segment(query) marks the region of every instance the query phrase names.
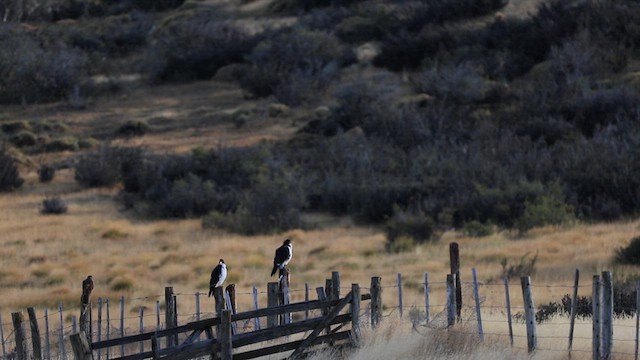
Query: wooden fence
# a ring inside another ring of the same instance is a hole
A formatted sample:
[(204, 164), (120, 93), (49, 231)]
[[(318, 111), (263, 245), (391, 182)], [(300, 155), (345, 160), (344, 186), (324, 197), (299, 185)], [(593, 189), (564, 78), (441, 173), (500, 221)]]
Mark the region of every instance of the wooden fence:
[[(267, 308), (258, 309), (257, 288), (253, 288), (254, 310), (236, 313), (234, 286), (229, 286), (225, 292), (220, 288), (215, 292), (216, 308), (212, 318), (200, 319), (199, 294), (195, 294), (197, 312), (195, 321), (178, 324), (176, 297), (171, 286), (165, 289), (165, 319), (163, 328), (160, 316), (160, 300), (156, 300), (156, 320), (155, 330), (143, 327), (144, 307), (140, 307), (140, 329), (135, 335), (125, 336), (124, 321), (124, 298), (120, 297), (119, 329), (111, 326), (108, 300), (98, 299), (97, 322), (89, 307), (88, 326), (80, 327), (89, 331), (90, 336), (71, 336), (78, 333), (74, 316), (71, 327), (63, 326), (62, 306), (59, 311), (60, 325), (57, 342), (55, 334), (50, 340), (49, 316), (45, 308), (44, 331), (40, 331), (39, 324), (43, 318), (37, 318), (33, 308), (28, 309), (29, 321), (20, 313), (11, 314), (13, 329), (7, 336), (0, 316), (0, 337), (2, 341), (2, 358), (24, 360), (30, 359), (47, 360), (54, 358), (65, 360), (70, 356), (65, 352), (73, 348), (77, 359), (85, 359), (90, 355), (100, 359), (180, 359), (194, 354), (227, 357), (232, 353), (234, 359), (248, 359), (273, 352), (295, 351), (317, 343), (326, 342), (356, 344), (361, 323), (377, 327), (382, 320), (396, 312), (399, 317), (407, 316), (403, 312), (408, 308), (410, 317), (415, 316), (416, 304), (406, 307), (402, 274), (397, 274), (395, 283), (383, 285), (381, 277), (372, 277), (368, 295), (353, 296), (356, 284), (346, 296), (340, 297), (340, 274), (334, 271), (322, 287), (316, 288), (317, 300), (310, 300), (310, 286), (305, 284), (305, 302), (288, 303), (288, 286), (270, 282), (267, 287)], [(533, 285), (530, 277), (522, 277), (519, 284), (522, 291), (522, 311), (512, 314), (509, 278), (504, 278), (502, 283), (479, 283), (476, 271), (471, 268), (472, 282), (462, 282), (454, 271), (446, 277), (446, 281), (433, 281), (427, 272), (421, 275), (424, 299), (421, 322), (428, 325), (443, 321), (443, 325), (434, 327), (446, 331), (460, 331), (461, 316), (477, 323), (476, 335), (482, 340), (486, 337), (507, 336), (512, 346), (518, 347), (522, 339), (526, 344), (525, 350), (532, 352), (541, 350), (540, 340), (545, 341), (545, 336), (539, 334), (539, 328), (546, 326), (536, 321), (536, 308), (533, 300), (534, 286), (545, 287), (544, 283)], [(572, 290), (567, 352), (591, 352), (594, 359), (627, 356), (638, 360), (638, 320), (635, 326), (636, 339), (614, 337), (614, 326), (630, 328), (613, 317), (613, 293), (612, 274), (606, 271), (594, 276), (588, 287), (593, 302), (589, 348), (585, 348), (585, 336), (577, 336), (580, 348), (574, 349), (574, 331), (579, 287), (586, 289), (586, 285), (579, 285), (579, 271), (576, 269), (574, 285), (561, 286)], [(508, 326), (508, 332), (487, 334), (482, 321), (504, 321)], [(487, 293), (502, 296), (505, 306), (486, 306), (482, 302)], [(432, 304), (434, 289), (442, 285), (446, 293), (445, 304)], [(382, 304), (382, 292), (388, 289), (397, 292), (397, 306), (391, 303)], [(614, 344), (635, 344), (634, 353), (614, 352)], [(281, 339), (282, 344), (265, 346), (251, 345), (295, 335), (296, 340)], [(493, 307), (498, 308), (503, 317), (499, 320), (489, 318)], [(636, 308), (629, 311), (637, 315), (640, 308), (640, 290)], [(364, 309), (358, 305), (361, 300), (370, 300)], [(526, 325), (526, 335), (519, 335), (522, 331), (518, 324)], [(57, 346), (58, 356), (51, 356), (51, 349)], [(7, 337), (13, 337), (13, 343), (4, 344)], [(312, 336), (301, 338), (303, 332), (311, 332)], [(349, 303), (350, 311), (343, 309)], [(71, 337), (73, 345), (66, 343)], [(24, 325), (29, 323), (30, 331)]]

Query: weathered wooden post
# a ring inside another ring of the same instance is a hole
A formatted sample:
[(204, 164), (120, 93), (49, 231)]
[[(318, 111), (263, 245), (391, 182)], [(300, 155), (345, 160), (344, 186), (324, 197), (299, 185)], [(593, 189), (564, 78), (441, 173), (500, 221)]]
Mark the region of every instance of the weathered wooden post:
[(2, 345), (2, 352), (3, 358), (6, 358), (6, 347), (4, 335), (3, 323), (2, 319), (2, 315), (0, 313), (0, 337)]
[[(267, 286), (267, 300), (268, 304), (266, 305), (270, 308), (273, 307), (278, 306), (279, 303), (278, 298), (278, 291), (279, 283), (275, 282), (269, 282)], [(268, 315), (267, 318), (267, 327), (274, 327), (278, 325), (278, 315)]]
[(602, 333), (601, 337), (602, 341), (602, 347), (601, 358), (605, 359), (609, 359), (612, 357), (613, 343), (613, 289), (612, 271), (603, 271), (601, 276), (602, 282), (602, 302), (601, 306), (602, 314), (601, 320), (602, 328)]
[[(325, 292), (325, 288), (319, 287), (316, 290), (319, 302), (320, 301), (325, 301), (329, 299), (329, 298)], [(325, 318), (329, 311), (326, 307), (321, 309), (322, 316)], [(331, 327), (327, 326), (325, 330), (326, 334), (330, 334), (331, 332)]]
[[(231, 310), (232, 314), (236, 314), (235, 293), (235, 284), (231, 284), (226, 287), (225, 292), (225, 299), (226, 309)], [(236, 322), (232, 322), (232, 335), (237, 334), (237, 326)]]
[(530, 276), (521, 277), (521, 282), (523, 297), (527, 334), (528, 352), (533, 353), (537, 346), (536, 322), (535, 319), (535, 310), (531, 285)]
[(332, 288), (332, 292), (330, 296), (330, 299), (335, 300), (340, 299), (340, 287), (341, 283), (340, 274), (337, 270), (332, 272), (331, 282)]
[[(253, 294), (254, 310), (258, 310), (259, 309), (258, 300), (258, 291), (256, 286), (254, 284), (253, 289)], [(254, 321), (255, 330), (260, 330), (260, 318), (255, 316)]]
[(579, 273), (580, 273), (579, 269), (575, 269), (574, 285), (571, 306), (570, 322), (569, 339), (568, 348), (569, 354), (571, 354), (575, 325), (575, 321), (577, 309), (577, 301), (579, 282)]
[[(139, 333), (142, 334), (144, 333), (144, 307), (141, 305), (139, 308)], [(140, 341), (140, 353), (143, 353), (144, 351), (144, 341)]]
[(12, 320), (14, 328), (14, 334), (16, 346), (16, 352), (17, 360), (28, 360), (28, 355), (25, 330), (23, 324), (23, 316), (21, 312), (12, 313)]
[(600, 302), (601, 296), (601, 283), (599, 275), (593, 275), (592, 292), (592, 360), (600, 360), (601, 348), (600, 346), (601, 342), (601, 306)]
[(354, 345), (358, 345), (360, 341), (360, 317), (361, 297), (359, 284), (352, 284), (352, 291), (351, 289), (352, 297), (351, 307), (352, 321), (352, 337)]
[(214, 288), (214, 292), (215, 310), (216, 316), (221, 316), (222, 312), (225, 308), (225, 303), (226, 303), (224, 295), (224, 290), (222, 286)]
[(370, 293), (371, 291), (371, 322), (372, 328), (376, 328), (380, 323), (382, 316), (382, 296), (381, 277), (372, 277), (371, 280)]
[[(106, 325), (106, 340), (110, 340), (110, 336), (111, 332), (110, 327), (110, 312), (109, 299), (105, 299)], [(108, 346), (106, 349), (106, 359), (109, 360), (110, 358), (110, 349)]]
[[(49, 325), (48, 308), (45, 307), (44, 310), (45, 331), (45, 356), (46, 360), (51, 360), (51, 351), (49, 333)], [(1, 317), (0, 319), (0, 324), (1, 322)], [(0, 335), (1, 337), (1, 332)]]
[[(103, 300), (100, 296), (98, 299), (98, 308), (97, 329), (97, 341), (101, 341), (102, 339), (102, 314)], [(97, 349), (97, 358), (101, 360), (101, 349)]]
[[(165, 323), (167, 329), (171, 329), (177, 327), (177, 319), (176, 306), (175, 295), (172, 287), (165, 287)], [(178, 345), (178, 341), (177, 334), (167, 336), (167, 347), (171, 348)]]
[[(278, 284), (279, 284), (278, 293), (278, 304), (281, 305), (285, 304), (289, 304), (290, 300), (289, 296), (290, 294), (289, 287), (289, 283), (290, 277), (288, 268), (285, 267), (282, 271), (284, 275), (280, 277)], [(280, 316), (280, 324), (287, 324), (291, 322), (290, 320), (291, 318), (290, 313), (285, 313)]]
[(462, 297), (462, 292), (460, 272), (460, 265), (459, 246), (457, 242), (452, 242), (449, 249), (450, 251), (450, 273), (455, 275), (455, 287), (456, 309), (456, 313), (458, 321), (461, 321)]
[(30, 323), (31, 335), (33, 354), (33, 360), (42, 360), (42, 351), (40, 338), (40, 334), (37, 317), (36, 316), (34, 307), (30, 307), (27, 309)]
[(472, 273), (474, 292), (476, 311), (478, 330), (480, 341), (484, 340), (480, 305), (479, 288), (477, 277), (477, 273), (476, 268), (472, 268)]
[(88, 341), (88, 335), (82, 332), (70, 335), (70, 340), (74, 354), (76, 360), (93, 360), (93, 354), (92, 350)]
[(231, 310), (223, 310), (221, 315), (221, 319), (219, 331), (218, 330), (220, 345), (220, 360), (232, 360), (232, 341), (231, 318)]
[(334, 299), (333, 296), (333, 283), (332, 279), (326, 279), (325, 282), (325, 293), (327, 297), (327, 299)]
[(506, 276), (504, 276), (503, 279), (505, 290), (506, 305), (509, 334), (510, 342), (510, 343), (513, 348), (514, 342), (513, 329), (512, 325), (512, 321), (511, 306), (510, 302), (509, 283), (509, 278)]
[(450, 327), (455, 324), (456, 314), (456, 293), (455, 282), (456, 274), (447, 274), (446, 278), (447, 292), (447, 326)]
[[(121, 296), (120, 299), (120, 336), (122, 339), (125, 335), (124, 322), (124, 313), (125, 301), (124, 296)], [(124, 357), (125, 349), (124, 342), (120, 347), (121, 353), (121, 357)]]
[(66, 360), (66, 355), (64, 339), (64, 329), (63, 308), (63, 304), (59, 303), (60, 326), (59, 346), (59, 350), (63, 360)]
[(429, 289), (428, 272), (424, 272), (424, 286), (425, 306), (425, 319), (426, 323), (430, 323), (430, 306), (429, 293)]
[(397, 276), (398, 297), (398, 301), (399, 315), (401, 319), (403, 315), (403, 302), (402, 283), (402, 277), (401, 273), (398, 273)]
[(639, 356), (640, 331), (640, 281), (636, 281), (636, 311), (635, 338), (635, 343), (634, 360), (638, 360)]
[[(305, 302), (309, 302), (310, 301), (309, 294), (309, 284), (307, 283), (305, 283)], [(304, 319), (307, 320), (308, 320), (309, 316), (309, 311), (308, 308), (305, 312)]]

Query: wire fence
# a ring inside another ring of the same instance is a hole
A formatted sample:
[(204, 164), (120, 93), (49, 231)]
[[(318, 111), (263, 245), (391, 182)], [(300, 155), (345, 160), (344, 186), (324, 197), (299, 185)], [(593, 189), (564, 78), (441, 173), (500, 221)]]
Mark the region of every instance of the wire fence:
[[(508, 306), (505, 301), (507, 290), (515, 301), (520, 297), (519, 286), (509, 284), (462, 282), (462, 306), (454, 327), (448, 323), (446, 295), (447, 285), (445, 281), (425, 281), (427, 273), (405, 278), (398, 274), (397, 281), (380, 286), (385, 294), (382, 318), (401, 318), (407, 321), (418, 334), (428, 331), (447, 331), (464, 335), (481, 337), (485, 340), (503, 342), (517, 350), (527, 350), (527, 336), (524, 314), (525, 307), (519, 300)], [(164, 295), (150, 295), (126, 299), (93, 299), (90, 309), (91, 338), (93, 342), (164, 329), (166, 324)], [(577, 318), (574, 323), (569, 316), (561, 312), (537, 324), (537, 352), (568, 353), (571, 341), (571, 352), (582, 355), (593, 352), (592, 320), (587, 317)], [(79, 308), (63, 308), (62, 304), (56, 309), (41, 308), (36, 310), (43, 359), (73, 359), (73, 354), (69, 336), (79, 330), (76, 314), (80, 315)], [(618, 359), (637, 359), (637, 345), (638, 328), (636, 319), (638, 307), (628, 307), (631, 316), (613, 317), (613, 346), (611, 355)], [(179, 325), (215, 316), (215, 307), (204, 301), (206, 293), (174, 293), (177, 304), (190, 303), (189, 309), (195, 304), (196, 311), (178, 311), (177, 317)], [(16, 355), (16, 341), (14, 325), (9, 315), (0, 313), (0, 337), (2, 341), (2, 359), (13, 359)], [(533, 294), (542, 289), (558, 299), (576, 289), (578, 293), (590, 292), (592, 284), (532, 284)], [(117, 348), (103, 349), (96, 354), (96, 359), (109, 359), (150, 350), (150, 344), (140, 343)], [(236, 296), (244, 304), (266, 304), (267, 291), (258, 291), (255, 286), (251, 289), (238, 289)], [(266, 326), (266, 319), (255, 320), (251, 319), (237, 323), (238, 332), (249, 332)], [(305, 283), (305, 287), (289, 289), (295, 298), (315, 299), (314, 288)], [(370, 308), (366, 306), (360, 311), (361, 325), (370, 326)], [(25, 343), (31, 347), (33, 336), (26, 320)], [(312, 310), (307, 316), (314, 317), (323, 315), (320, 310)], [(292, 321), (302, 320), (307, 315), (295, 313)], [(352, 287), (340, 286), (339, 291), (346, 294)], [(372, 290), (367, 285), (360, 288), (364, 294)], [(478, 299), (474, 298), (474, 286), (478, 287)], [(575, 331), (570, 340), (570, 329), (573, 323)], [(254, 310), (255, 305), (237, 311)]]

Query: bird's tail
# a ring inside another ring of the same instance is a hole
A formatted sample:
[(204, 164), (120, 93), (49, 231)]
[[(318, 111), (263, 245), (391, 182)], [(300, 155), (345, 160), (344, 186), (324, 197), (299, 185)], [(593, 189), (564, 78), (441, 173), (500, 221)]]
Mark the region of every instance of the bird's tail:
[(211, 286), (208, 294), (208, 297), (211, 297), (214, 293), (214, 288), (215, 287)]
[(276, 266), (275, 264), (272, 270), (271, 275), (272, 277), (276, 272), (278, 268), (277, 264)]

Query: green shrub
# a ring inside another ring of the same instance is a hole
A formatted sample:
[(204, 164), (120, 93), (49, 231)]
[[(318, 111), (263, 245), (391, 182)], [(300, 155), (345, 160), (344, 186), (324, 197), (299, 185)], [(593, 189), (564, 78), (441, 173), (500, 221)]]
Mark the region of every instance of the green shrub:
[(412, 78), (412, 83), (415, 89), (418, 93), (425, 93), (447, 101), (461, 104), (465, 104), (479, 102), (485, 99), (491, 88), (489, 82), (484, 79), (482, 75), (470, 62), (459, 64), (446, 64), (428, 69), (423, 71), (416, 76)]
[(523, 233), (535, 227), (539, 227), (547, 225), (569, 225), (575, 222), (575, 219), (573, 207), (556, 198), (554, 195), (542, 195), (533, 200), (525, 201), (525, 208), (523, 214), (517, 221), (518, 230)]
[(412, 248), (412, 243), (423, 243), (432, 240), (434, 236), (435, 226), (434, 220), (430, 217), (422, 213), (413, 214), (401, 211), (397, 211), (393, 218), (386, 222), (385, 229), (387, 240), (387, 249), (392, 252), (399, 249)]
[(6, 148), (0, 145), (0, 192), (4, 192), (11, 191), (22, 186), (24, 179), (20, 177), (18, 166), (17, 162), (14, 157), (10, 155)]
[(128, 120), (117, 128), (116, 133), (117, 136), (131, 137), (138, 136), (143, 136), (148, 132), (150, 128), (146, 121), (142, 120)]
[(53, 139), (49, 141), (44, 144), (44, 151), (48, 152), (77, 151), (79, 148), (77, 139), (70, 137), (61, 138)]
[(171, 189), (161, 201), (161, 216), (166, 217), (175, 217), (184, 218), (204, 215), (216, 208), (217, 200), (217, 194), (214, 184), (210, 181), (204, 181), (193, 174), (188, 174), (185, 178), (174, 181), (171, 185)]
[(3, 132), (8, 134), (12, 134), (16, 133), (20, 131), (27, 131), (31, 130), (31, 127), (29, 123), (25, 121), (12, 121), (8, 122), (4, 122), (1, 124), (1, 128)]
[(38, 140), (35, 134), (30, 131), (26, 130), (22, 130), (15, 134), (10, 137), (9, 140), (11, 143), (17, 147), (23, 147), (32, 146), (37, 144)]
[(116, 147), (106, 144), (94, 151), (81, 155), (78, 159), (75, 165), (75, 180), (82, 185), (88, 187), (94, 187), (111, 186), (117, 183), (120, 179), (121, 156), (122, 150)]
[(627, 264), (640, 265), (640, 237), (634, 237), (627, 246), (616, 249), (615, 254), (615, 262), (622, 264)]

